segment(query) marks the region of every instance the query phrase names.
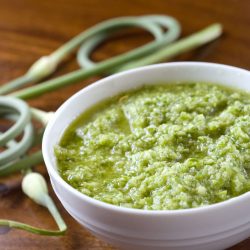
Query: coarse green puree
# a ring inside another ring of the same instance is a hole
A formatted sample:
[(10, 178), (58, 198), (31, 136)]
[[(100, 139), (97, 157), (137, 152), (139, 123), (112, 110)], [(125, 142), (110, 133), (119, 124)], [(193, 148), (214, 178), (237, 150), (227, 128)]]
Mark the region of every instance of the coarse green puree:
[(171, 84), (146, 87), (117, 96), (95, 106), (76, 119), (69, 127), (55, 150), (59, 171), (64, 180), (81, 192), (96, 199), (119, 206), (151, 210), (166, 210), (192, 208), (220, 202), (239, 195), (250, 190), (250, 94), (222, 87), (218, 85), (201, 83), (189, 83), (187, 84)]

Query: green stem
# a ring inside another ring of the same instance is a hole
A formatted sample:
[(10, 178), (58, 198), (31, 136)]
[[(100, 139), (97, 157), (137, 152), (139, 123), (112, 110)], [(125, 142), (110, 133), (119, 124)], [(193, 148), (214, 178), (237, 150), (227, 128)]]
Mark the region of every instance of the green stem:
[(22, 181), (22, 189), (25, 194), (34, 201), (38, 204), (43, 206), (47, 208), (54, 219), (59, 229), (60, 230), (52, 230), (42, 229), (26, 224), (10, 220), (0, 220), (0, 227), (3, 226), (10, 228), (14, 228), (24, 230), (32, 233), (44, 235), (53, 236), (63, 235), (66, 231), (67, 227), (65, 223), (51, 198), (48, 193), (48, 189), (47, 184), (44, 178), (41, 174), (37, 173), (32, 173), (31, 170), (25, 176)]
[(203, 45), (211, 41), (212, 41), (220, 36), (222, 32), (222, 26), (219, 24), (214, 24), (197, 33), (193, 34), (186, 38), (182, 39), (181, 39), (177, 42), (173, 43), (169, 45), (165, 48), (159, 50), (152, 54), (141, 59), (123, 66), (119, 68), (119, 71), (122, 71), (134, 68), (151, 64), (167, 60), (173, 57), (193, 49)]
[(13, 90), (24, 85), (25, 84), (31, 82), (31, 80), (29, 76), (25, 75), (24, 75), (20, 77), (15, 79), (7, 84), (5, 84), (0, 87), (0, 95), (2, 95), (8, 93)]
[[(128, 52), (126, 56), (131, 56), (134, 58), (145, 55), (151, 52), (160, 46), (164, 45), (164, 42), (168, 43), (173, 41), (179, 36), (180, 30), (180, 26), (177, 20), (169, 16), (153, 15), (154, 16), (136, 17), (120, 17), (105, 21), (96, 25), (85, 31), (81, 33), (72, 39), (67, 43), (63, 45), (56, 50), (50, 55), (57, 61), (61, 61), (80, 46), (84, 41), (92, 37), (97, 34), (105, 33), (107, 34), (111, 31), (120, 28), (131, 26), (141, 27), (145, 29), (151, 27), (150, 29), (154, 29), (155, 25), (152, 26), (152, 21), (149, 22), (149, 20), (154, 19), (160, 19), (162, 24), (168, 25), (164, 27), (169, 28), (163, 40), (150, 43), (140, 47)], [(121, 57), (125, 56), (125, 55), (121, 55)]]
[[(97, 64), (95, 67), (86, 70), (82, 69), (76, 71), (65, 75), (42, 83), (36, 86), (33, 86), (13, 93), (10, 95), (23, 99), (28, 99), (57, 89), (71, 84), (79, 82), (87, 78), (104, 72), (111, 69), (119, 66), (133, 59), (134, 59), (134, 54), (130, 54), (122, 57), (116, 57)], [(221, 25), (217, 24), (214, 24), (188, 37), (182, 39), (160, 50), (151, 56), (145, 58), (136, 63), (136, 66), (141, 66), (161, 61), (164, 59), (179, 55), (179, 54), (189, 50), (200, 46), (206, 43), (211, 41), (216, 38), (221, 34)], [(128, 68), (132, 67), (131, 63)]]
[(66, 231), (67, 227), (65, 223), (57, 209), (53, 201), (49, 195), (47, 195), (46, 198), (46, 203), (47, 207), (57, 224), (61, 232), (62, 230), (62, 232)]
[(43, 162), (42, 152), (40, 150), (28, 156), (26, 156), (14, 162), (11, 162), (1, 166), (0, 171), (0, 176), (5, 176), (10, 174), (14, 172), (30, 168), (35, 165), (39, 164), (39, 163)]
[[(173, 41), (178, 38), (180, 31), (179, 23), (174, 18), (167, 16), (158, 16), (134, 17), (122, 17), (109, 20), (96, 25), (78, 35), (60, 47), (48, 56), (44, 56), (37, 60), (29, 69), (24, 76), (17, 79), (9, 83), (6, 83), (2, 90), (0, 86), (0, 91), (4, 94), (8, 93), (25, 84), (31, 81), (35, 83), (50, 75), (55, 71), (59, 64), (82, 44), (95, 36), (103, 33), (108, 34), (113, 30), (115, 31), (119, 28), (134, 26), (143, 28), (155, 34), (156, 40), (145, 45), (128, 52), (120, 57), (138, 58), (152, 52), (156, 49), (165, 44)], [(161, 26), (168, 28), (163, 36)]]
[(45, 126), (46, 126), (48, 122), (51, 118), (53, 116), (54, 112), (47, 112), (34, 108), (30, 108), (31, 112), (33, 118), (39, 121)]
[(64, 235), (67, 229), (67, 226), (62, 218), (53, 201), (49, 195), (48, 194), (44, 194), (44, 198), (46, 206), (46, 207), (49, 211), (53, 217), (59, 229), (60, 230), (50, 230), (38, 228), (27, 224), (15, 221), (9, 220), (0, 220), (0, 227), (3, 226), (27, 231), (35, 234), (51, 236), (57, 236)]
[(32, 226), (31, 226), (27, 224), (15, 221), (9, 220), (0, 220), (0, 226), (5, 226), (11, 228), (19, 229), (23, 230), (36, 234), (50, 236), (57, 236), (64, 235), (66, 230), (66, 228), (63, 230), (58, 230), (58, 231), (42, 229)]

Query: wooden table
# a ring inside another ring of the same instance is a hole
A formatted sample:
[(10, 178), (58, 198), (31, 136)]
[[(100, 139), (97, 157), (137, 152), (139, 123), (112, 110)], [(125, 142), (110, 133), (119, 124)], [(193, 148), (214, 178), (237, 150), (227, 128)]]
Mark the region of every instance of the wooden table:
[[(25, 0), (0, 0), (0, 83), (4, 83), (24, 73), (31, 63), (43, 55), (48, 54), (75, 35), (98, 22), (114, 17), (130, 15), (139, 15), (156, 13), (172, 15), (182, 22), (183, 36), (190, 34), (214, 22), (221, 22), (224, 26), (225, 32), (222, 38), (210, 44), (191, 53), (187, 53), (174, 60), (208, 61), (227, 64), (249, 69), (250, 65), (250, 34), (249, 30), (250, 22), (250, 1), (244, 0), (202, 0), (149, 0), (107, 0), (103, 1), (93, 0), (56, 0), (52, 1), (46, 0), (41, 1)], [(0, 235), (0, 249), (8, 250), (21, 249), (37, 250), (44, 249), (94, 249), (114, 249), (105, 243), (97, 239), (76, 223), (67, 213), (60, 204), (51, 190), (52, 195), (69, 228), (66, 236), (57, 238), (53, 237), (36, 236), (22, 231), (14, 230), (5, 235)], [(48, 212), (25, 197), (18, 187), (0, 198), (0, 217), (14, 219), (30, 223), (47, 228), (55, 228), (54, 223)], [(98, 77), (94, 77), (80, 83), (37, 98), (29, 102), (32, 106), (46, 110), (55, 110), (71, 95), (85, 86), (95, 81)], [(151, 38), (143, 33), (139, 33), (132, 38), (126, 39), (119, 37), (110, 43), (104, 45), (92, 56), (97, 60), (105, 59), (110, 56), (128, 50), (147, 41)], [(77, 68), (76, 62), (72, 59), (61, 67), (56, 76), (71, 71)], [(250, 249), (250, 240), (247, 240), (230, 249), (241, 250)], [(17, 175), (7, 179), (1, 179), (0, 183), (14, 183), (21, 178)], [(41, 171), (45, 172), (44, 166), (40, 166)]]

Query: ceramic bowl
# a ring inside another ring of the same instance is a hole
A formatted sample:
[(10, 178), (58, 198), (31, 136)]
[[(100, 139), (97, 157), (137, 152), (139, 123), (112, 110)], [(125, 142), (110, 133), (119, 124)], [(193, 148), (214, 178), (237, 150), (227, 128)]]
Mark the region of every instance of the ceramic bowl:
[(44, 158), (53, 188), (60, 201), (71, 216), (87, 229), (100, 238), (116, 246), (126, 249), (132, 249), (155, 250), (159, 249), (188, 250), (208, 250), (225, 249), (247, 238), (250, 234), (250, 192), (223, 202), (204, 207), (169, 211), (149, 211), (115, 206), (91, 198), (79, 192), (64, 181), (58, 173), (54, 151), (54, 147), (59, 141), (65, 130), (76, 117), (93, 105), (107, 98), (122, 92), (150, 84), (184, 82), (208, 82), (238, 88), (245, 91), (250, 91), (250, 72), (242, 69), (224, 65), (194, 62), (182, 62), (153, 65), (116, 74), (101, 80), (81, 90), (66, 101), (57, 111), (47, 127), (44, 135), (42, 148)]

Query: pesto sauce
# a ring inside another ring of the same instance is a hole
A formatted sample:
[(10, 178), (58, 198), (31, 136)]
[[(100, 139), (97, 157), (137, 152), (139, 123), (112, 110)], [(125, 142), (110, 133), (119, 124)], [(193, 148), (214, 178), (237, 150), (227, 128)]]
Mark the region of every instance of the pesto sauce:
[(116, 96), (94, 106), (82, 114), (68, 127), (55, 151), (59, 172), (63, 179), (79, 191), (93, 198), (115, 205), (134, 208), (153, 210), (166, 210), (192, 208), (211, 204), (226, 200), (244, 193), (250, 190), (249, 172), (250, 166), (250, 95), (237, 90), (233, 90), (213, 84), (195, 83), (186, 84), (171, 84), (152, 86), (148, 86)]

